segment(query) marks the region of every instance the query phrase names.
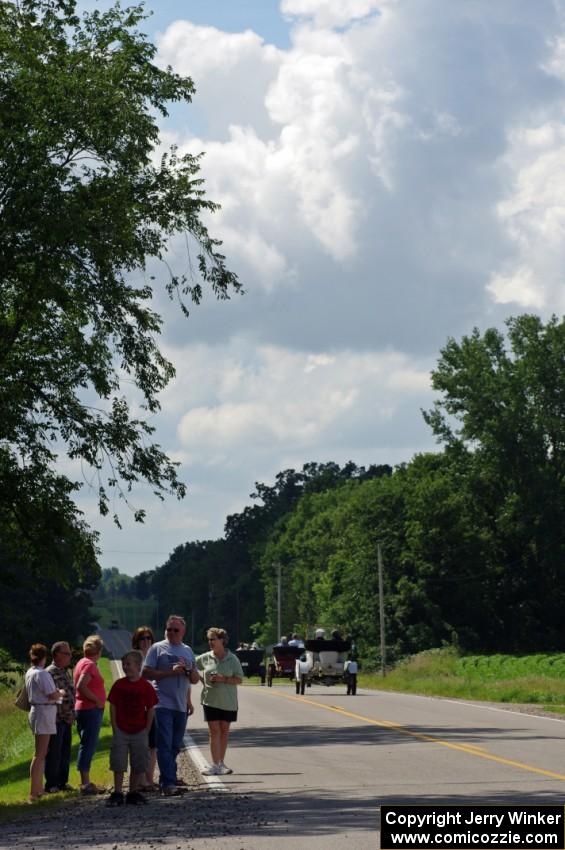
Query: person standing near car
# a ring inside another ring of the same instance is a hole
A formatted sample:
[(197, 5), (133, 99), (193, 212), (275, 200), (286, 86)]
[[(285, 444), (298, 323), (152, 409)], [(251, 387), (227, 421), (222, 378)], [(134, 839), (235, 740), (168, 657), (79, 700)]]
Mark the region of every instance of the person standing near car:
[(165, 639), (153, 644), (146, 655), (143, 670), (143, 677), (154, 682), (159, 702), (155, 709), (157, 758), (160, 775), (160, 789), (165, 796), (176, 796), (182, 793), (181, 788), (177, 787), (177, 756), (181, 750), (188, 717), (193, 711), (191, 696), (191, 685), (200, 681), (195, 666), (195, 657), (191, 648), (183, 642), (186, 626), (184, 618), (178, 615), (170, 615), (166, 621)]
[(58, 641), (51, 647), (52, 662), (46, 669), (51, 675), (57, 688), (64, 692), (62, 700), (57, 704), (56, 733), (51, 735), (45, 762), (45, 789), (47, 793), (74, 790), (68, 783), (71, 755), (72, 727), (75, 717), (74, 709), (75, 699), (75, 690), (73, 681), (68, 670), (72, 656), (70, 645), (65, 641)]
[(356, 695), (357, 687), (358, 662), (351, 658), (345, 662), (344, 669), (347, 685), (347, 695)]
[(196, 662), (203, 684), (201, 699), (205, 718), (209, 728), (209, 739), (212, 764), (201, 771), (203, 775), (217, 775), (232, 774), (232, 769), (226, 766), (224, 761), (228, 743), (230, 724), (237, 720), (238, 703), (237, 698), (237, 685), (241, 685), (243, 678), (243, 671), (238, 657), (228, 649), (228, 634), (223, 628), (208, 628), (207, 636), (210, 647), (210, 651), (197, 657)]

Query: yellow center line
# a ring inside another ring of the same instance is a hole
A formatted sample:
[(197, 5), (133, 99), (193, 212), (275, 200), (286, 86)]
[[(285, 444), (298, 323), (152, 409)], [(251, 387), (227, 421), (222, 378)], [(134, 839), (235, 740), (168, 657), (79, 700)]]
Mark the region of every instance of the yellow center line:
[(321, 703), (304, 696), (296, 696), (272, 689), (259, 689), (261, 693), (315, 706), (368, 724), (395, 731), (422, 741), (433, 743), (447, 748), (525, 771), (564, 781), (565, 775), (524, 763), (492, 754), (481, 748), (471, 744), (460, 744), (443, 740), (437, 737), (414, 731), (397, 723), (386, 720), (378, 720), (355, 713), (342, 708)]

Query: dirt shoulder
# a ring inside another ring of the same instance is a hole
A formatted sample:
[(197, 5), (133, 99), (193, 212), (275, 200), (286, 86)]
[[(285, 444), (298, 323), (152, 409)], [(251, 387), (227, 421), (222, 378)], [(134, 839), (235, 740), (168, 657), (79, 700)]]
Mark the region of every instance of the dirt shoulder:
[[(542, 708), (537, 704), (525, 704), (503, 703), (496, 702), (459, 699), (461, 700), (451, 700), (468, 704), (486, 707), (491, 707), (506, 711), (543, 717), (547, 717), (553, 719), (565, 722), (565, 715), (557, 712), (552, 712)], [(442, 697), (433, 697), (439, 699), (445, 699)]]

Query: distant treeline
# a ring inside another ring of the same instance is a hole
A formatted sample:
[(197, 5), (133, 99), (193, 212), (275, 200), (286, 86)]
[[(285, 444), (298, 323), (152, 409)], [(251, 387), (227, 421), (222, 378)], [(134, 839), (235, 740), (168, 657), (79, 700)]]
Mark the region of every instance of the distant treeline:
[[(316, 626), (337, 627), (355, 637), (361, 656), (378, 664), (379, 643), (377, 550), (380, 545), (384, 562), (384, 602), (389, 660), (447, 643), (475, 653), (565, 650), (565, 321), (553, 317), (544, 325), (538, 317), (525, 315), (508, 321), (507, 335), (493, 329), (446, 343), (431, 379), (439, 400), (424, 416), (442, 446), (438, 453), (421, 454), (399, 467), (310, 462), (301, 469), (280, 471), (273, 485), (256, 484), (251, 505), (226, 519), (224, 538), (180, 544), (161, 567), (130, 579), (111, 573), (97, 595), (97, 605), (117, 596), (156, 601), (154, 625), (161, 626), (163, 615), (174, 610), (187, 616), (189, 640), (199, 646), (209, 625), (225, 626), (235, 640), (272, 642), (277, 636), (277, 571), (281, 574), (282, 630), (303, 632)], [(58, 617), (77, 631), (85, 617), (87, 592), (99, 583), (99, 574), (82, 570), (76, 584), (39, 583), (23, 565), (3, 564), (4, 585), (0, 611), (6, 636), (0, 644), (8, 648), (30, 636), (29, 623), (38, 624), (33, 634), (55, 635)]]
[(476, 331), (460, 343), (449, 339), (431, 379), (439, 398), (434, 408), (423, 415), (443, 446), (442, 452), (418, 455), (399, 467), (309, 463), (301, 471), (287, 470), (278, 474), (273, 487), (257, 483), (251, 507), (227, 518), (224, 539), (181, 544), (162, 567), (138, 577), (158, 600), (160, 609), (185, 611), (196, 642), (209, 624), (226, 626), (236, 639), (271, 641), (277, 636), (277, 564), (282, 576), (282, 631), (334, 625), (354, 635), (364, 657), (377, 659), (379, 641), (377, 548), (380, 543), (384, 560), (384, 597), (388, 651), (391, 659), (446, 643), (474, 652), (522, 652), (565, 649), (563, 614), (565, 607), (565, 323), (553, 318), (544, 326), (539, 318), (525, 315), (509, 321), (507, 337), (492, 328), (482, 336)]

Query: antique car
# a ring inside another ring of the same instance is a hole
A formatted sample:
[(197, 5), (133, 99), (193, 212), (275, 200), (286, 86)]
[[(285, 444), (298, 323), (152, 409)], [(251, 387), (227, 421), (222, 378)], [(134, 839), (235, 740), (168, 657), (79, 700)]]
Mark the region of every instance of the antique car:
[(266, 668), (263, 649), (238, 648), (235, 652), (241, 664), (244, 674), (246, 678), (259, 677), (263, 686), (265, 684), (266, 676)]
[(315, 684), (328, 686), (338, 684), (343, 684), (345, 680), (344, 667), (348, 654), (351, 649), (351, 640), (318, 638), (305, 641), (305, 646), (295, 664), (295, 672), (296, 694), (304, 694), (305, 688)]
[(297, 646), (283, 645), (274, 645), (267, 669), (267, 684), (270, 688), (274, 678), (285, 678), (292, 680), (295, 674), (295, 665), (297, 660), (303, 652), (303, 648)]

